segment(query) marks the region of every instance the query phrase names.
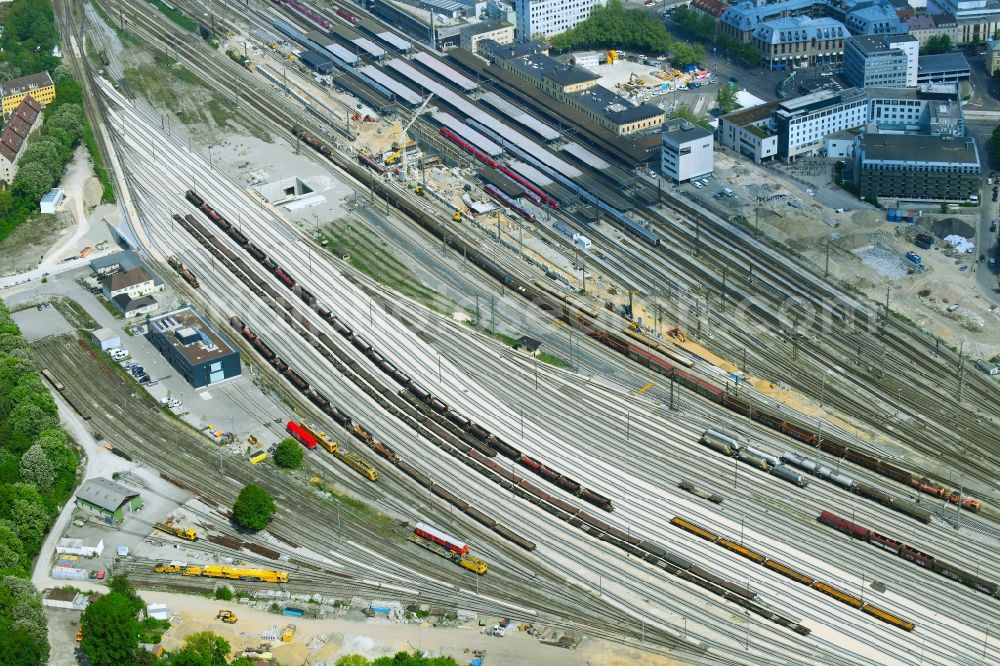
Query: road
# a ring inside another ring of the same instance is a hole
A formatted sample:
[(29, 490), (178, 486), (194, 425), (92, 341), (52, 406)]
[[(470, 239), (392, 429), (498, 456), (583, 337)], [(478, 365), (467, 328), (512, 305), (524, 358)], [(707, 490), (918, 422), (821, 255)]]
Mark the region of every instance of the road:
[[(989, 172), (1000, 170), (1000, 166), (993, 159), (990, 137), (997, 124), (967, 123), (968, 133), (976, 139), (983, 171), (982, 202), (978, 225), (976, 243), (976, 255), (985, 254), (987, 258), (998, 256), (997, 232), (990, 232), (991, 225), (998, 217), (998, 204), (992, 202), (992, 187), (987, 181)], [(976, 274), (976, 282), (983, 297), (994, 304), (1000, 306), (1000, 290), (998, 290), (998, 266), (990, 267), (987, 261), (977, 265)]]

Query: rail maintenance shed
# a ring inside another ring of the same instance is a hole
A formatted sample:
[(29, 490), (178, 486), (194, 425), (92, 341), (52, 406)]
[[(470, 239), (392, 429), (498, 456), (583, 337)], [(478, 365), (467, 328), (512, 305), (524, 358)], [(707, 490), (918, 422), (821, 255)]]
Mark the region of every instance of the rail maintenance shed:
[(76, 506), (82, 510), (100, 518), (105, 523), (112, 526), (117, 526), (123, 522), (126, 512), (135, 512), (141, 505), (141, 498), (138, 492), (105, 478), (94, 478), (86, 481), (78, 490), (76, 496)]

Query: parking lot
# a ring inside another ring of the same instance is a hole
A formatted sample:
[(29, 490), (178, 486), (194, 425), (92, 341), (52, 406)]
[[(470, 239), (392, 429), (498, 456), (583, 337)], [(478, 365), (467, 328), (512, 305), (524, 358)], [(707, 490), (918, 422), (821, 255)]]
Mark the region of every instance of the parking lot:
[[(14, 317), (27, 339), (35, 341), (48, 336), (75, 332), (78, 327), (64, 317), (57, 308), (44, 306), (55, 296), (77, 302), (83, 316), (119, 334), (122, 347), (128, 355), (117, 363), (136, 383), (136, 388), (143, 388), (160, 403), (196, 429), (215, 432), (221, 430), (234, 432), (237, 439), (244, 441), (249, 434), (255, 436), (265, 447), (278, 441), (284, 436), (282, 425), (290, 415), (288, 409), (259, 376), (255, 368), (244, 363), (242, 375), (215, 385), (196, 390), (179, 375), (145, 336), (144, 319), (123, 320), (112, 315), (96, 297), (80, 284), (91, 274), (87, 268), (51, 277), (47, 283), (33, 283), (31, 287), (11, 290), (7, 298), (11, 309), (25, 308), (15, 313)], [(154, 314), (182, 305), (182, 299), (168, 287), (156, 295), (161, 307)], [(132, 366), (140, 366), (144, 371), (137, 375), (129, 371)], [(150, 379), (140, 384), (143, 374)], [(220, 330), (228, 337), (228, 331)]]

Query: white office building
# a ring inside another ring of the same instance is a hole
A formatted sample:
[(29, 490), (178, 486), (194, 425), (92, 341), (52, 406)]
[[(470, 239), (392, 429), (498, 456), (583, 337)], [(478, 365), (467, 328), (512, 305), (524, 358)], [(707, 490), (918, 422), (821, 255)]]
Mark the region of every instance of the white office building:
[(603, 5), (605, 0), (515, 0), (516, 21), (516, 39), (522, 42), (529, 41), (533, 35), (542, 35), (549, 37), (569, 30), (588, 18), (596, 5)]
[(682, 121), (678, 123), (668, 124), (662, 134), (661, 161), (661, 172), (664, 177), (678, 183), (689, 181), (712, 173), (714, 166), (713, 137), (712, 133), (700, 126), (686, 121)]
[(845, 46), (844, 73), (851, 85), (858, 87), (917, 87), (919, 41), (911, 35), (903, 35), (860, 35), (848, 40)]

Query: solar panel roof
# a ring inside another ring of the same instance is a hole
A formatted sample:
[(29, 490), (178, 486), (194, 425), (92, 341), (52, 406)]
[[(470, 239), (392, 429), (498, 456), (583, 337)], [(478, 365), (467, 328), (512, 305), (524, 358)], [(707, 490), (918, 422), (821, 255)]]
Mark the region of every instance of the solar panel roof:
[(355, 64), (359, 61), (358, 57), (339, 44), (331, 44), (324, 47), (342, 61), (348, 64)]
[(369, 39), (362, 37), (351, 40), (351, 41), (365, 51), (374, 57), (379, 58), (383, 57), (386, 53), (384, 49), (377, 45)]
[(491, 157), (495, 158), (501, 155), (503, 151), (501, 147), (480, 133), (449, 114), (442, 112), (431, 114), (434, 121), (450, 129), (467, 141), (472, 144)]
[(607, 162), (577, 143), (571, 142), (560, 147), (561, 150), (571, 155), (591, 167), (600, 170), (604, 170), (608, 169), (612, 166)]
[(407, 51), (411, 49), (411, 44), (408, 40), (403, 39), (391, 32), (382, 32), (375, 35), (377, 38), (401, 51)]
[(530, 129), (547, 141), (552, 141), (558, 139), (560, 135), (557, 131), (519, 108), (508, 102), (492, 91), (481, 96), (480, 99), (518, 123)]

